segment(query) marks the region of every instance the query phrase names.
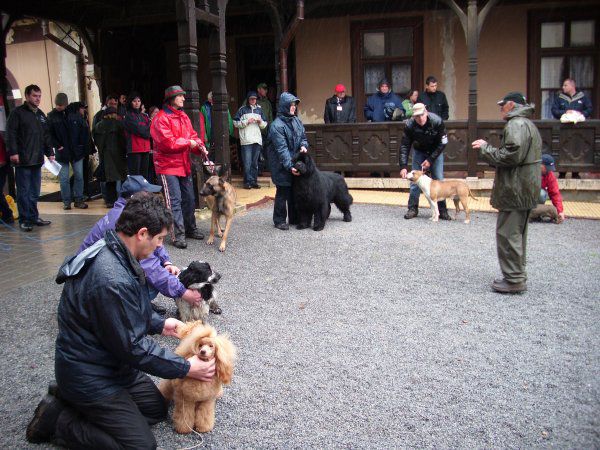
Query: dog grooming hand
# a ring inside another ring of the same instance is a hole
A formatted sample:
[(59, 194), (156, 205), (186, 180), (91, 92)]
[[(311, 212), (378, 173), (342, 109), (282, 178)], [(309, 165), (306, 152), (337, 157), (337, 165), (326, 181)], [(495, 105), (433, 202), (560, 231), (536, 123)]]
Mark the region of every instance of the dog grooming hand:
[(203, 300), (201, 295), (199, 291), (195, 289), (186, 289), (186, 290), (182, 296), (182, 299), (186, 301), (191, 306), (200, 306)]

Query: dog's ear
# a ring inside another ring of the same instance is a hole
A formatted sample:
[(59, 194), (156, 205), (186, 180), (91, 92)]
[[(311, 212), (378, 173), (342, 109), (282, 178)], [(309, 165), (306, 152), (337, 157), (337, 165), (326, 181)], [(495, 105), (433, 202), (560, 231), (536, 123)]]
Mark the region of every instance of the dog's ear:
[(224, 187), (225, 183), (226, 182), (224, 178), (220, 176), (218, 180), (219, 186)]
[(216, 166), (216, 173), (219, 178), (228, 178), (229, 172), (229, 165), (227, 164), (222, 164), (224, 165), (220, 165)]
[(216, 366), (216, 374), (218, 379), (224, 384), (230, 384), (232, 379), (234, 364), (237, 354), (237, 350), (233, 344), (229, 339), (227, 335), (219, 335), (214, 338)]

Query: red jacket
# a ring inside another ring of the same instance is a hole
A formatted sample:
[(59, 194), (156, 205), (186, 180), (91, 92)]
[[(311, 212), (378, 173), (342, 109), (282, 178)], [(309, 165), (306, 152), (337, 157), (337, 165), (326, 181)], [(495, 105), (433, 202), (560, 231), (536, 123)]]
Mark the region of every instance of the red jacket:
[(546, 175), (542, 175), (542, 183), (541, 185), (542, 189), (546, 190), (550, 198), (552, 203), (556, 208), (558, 213), (562, 213), (563, 211), (562, 197), (559, 188), (558, 182), (554, 175), (552, 171), (546, 171)]
[(191, 171), (191, 167), (190, 150), (198, 154), (202, 154), (198, 147), (192, 150), (189, 141), (193, 140), (201, 144), (203, 143), (193, 128), (189, 117), (181, 110), (177, 110), (173, 109), (168, 106), (164, 106), (162, 110), (156, 115), (152, 121), (151, 130), (151, 135), (154, 142), (154, 151), (153, 155), (156, 173), (159, 174), (181, 176), (181, 177), (190, 175)]
[(142, 153), (149, 152), (151, 147), (150, 138), (150, 120), (147, 115), (135, 110), (128, 110), (124, 120), (125, 131), (127, 139), (127, 153)]

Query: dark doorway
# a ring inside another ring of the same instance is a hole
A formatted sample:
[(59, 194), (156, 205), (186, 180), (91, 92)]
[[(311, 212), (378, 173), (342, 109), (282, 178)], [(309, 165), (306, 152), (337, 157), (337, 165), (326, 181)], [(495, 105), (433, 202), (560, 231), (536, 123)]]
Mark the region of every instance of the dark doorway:
[(258, 83), (265, 82), (271, 87), (275, 87), (275, 57), (274, 40), (272, 35), (265, 36), (237, 37), (237, 55), (238, 61), (237, 65), (238, 81), (238, 98), (242, 101), (244, 100), (248, 91), (255, 90)]

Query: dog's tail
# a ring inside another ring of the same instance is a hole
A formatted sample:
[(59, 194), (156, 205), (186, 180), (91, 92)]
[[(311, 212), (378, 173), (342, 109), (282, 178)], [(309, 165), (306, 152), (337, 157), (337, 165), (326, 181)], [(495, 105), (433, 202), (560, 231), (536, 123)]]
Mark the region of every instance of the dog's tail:
[(471, 189), (469, 187), (468, 191), (469, 193), (469, 197), (470, 197), (475, 200), (477, 200), (477, 197), (474, 196)]

